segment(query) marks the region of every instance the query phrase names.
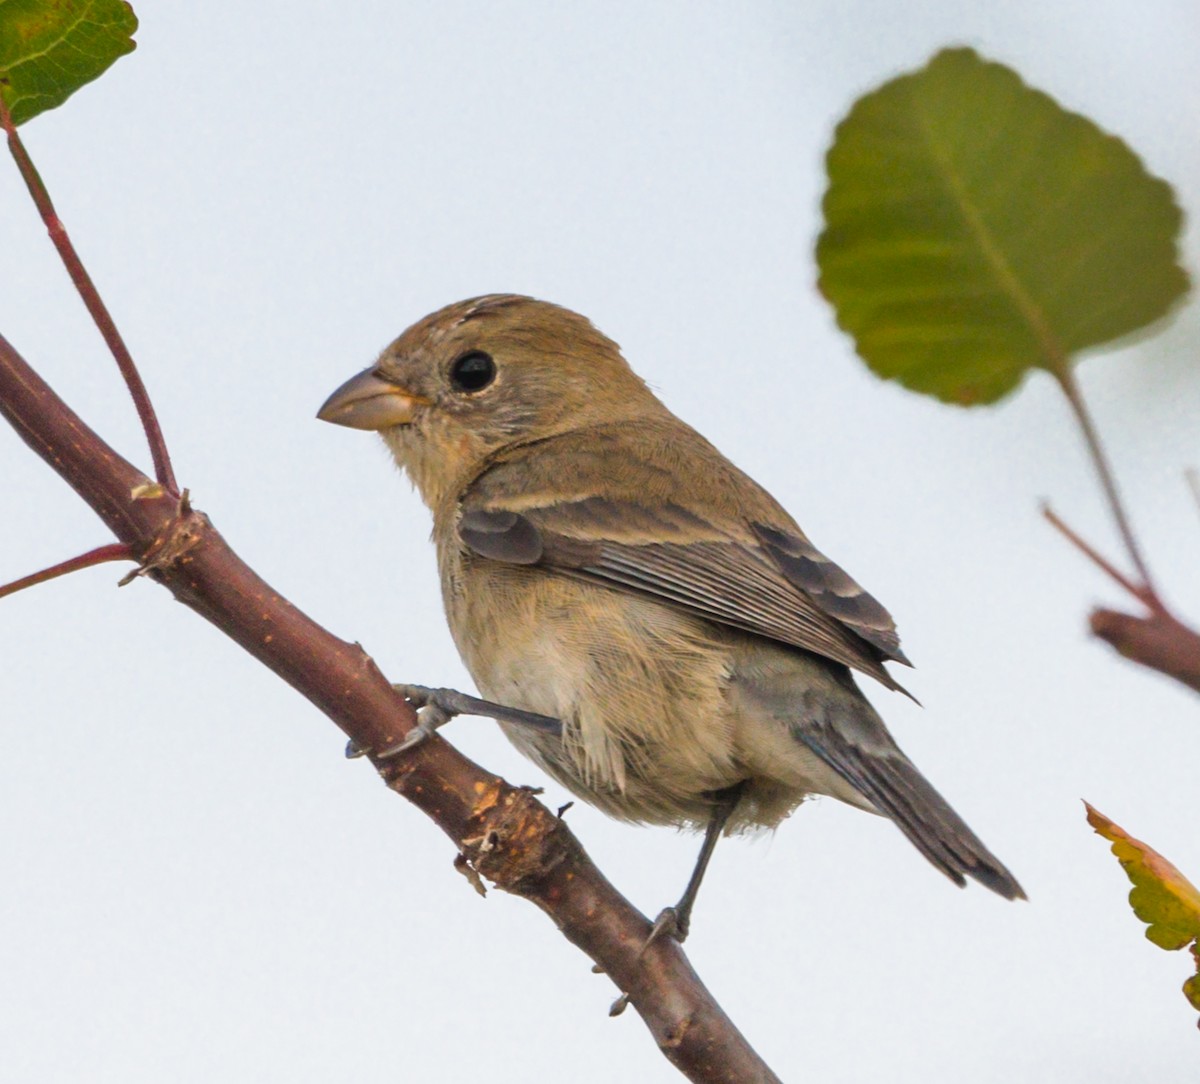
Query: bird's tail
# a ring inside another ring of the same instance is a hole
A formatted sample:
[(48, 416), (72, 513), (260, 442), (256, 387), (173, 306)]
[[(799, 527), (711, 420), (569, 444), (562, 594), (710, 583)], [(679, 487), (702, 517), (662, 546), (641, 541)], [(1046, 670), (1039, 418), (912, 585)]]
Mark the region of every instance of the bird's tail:
[(895, 744), (889, 741), (890, 748), (870, 750), (855, 742), (843, 740), (828, 731), (814, 733), (809, 729), (797, 736), (885, 815), (890, 817), (924, 856), (959, 886), (965, 886), (965, 877), (971, 877), (1007, 899), (1027, 898), (1019, 883)]

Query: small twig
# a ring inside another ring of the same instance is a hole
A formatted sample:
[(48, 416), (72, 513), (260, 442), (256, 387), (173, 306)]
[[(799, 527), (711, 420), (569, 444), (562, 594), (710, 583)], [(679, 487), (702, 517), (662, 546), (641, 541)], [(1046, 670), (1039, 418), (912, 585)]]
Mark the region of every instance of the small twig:
[(0, 94), (0, 123), (7, 135), (9, 148), (23, 179), (73, 283), (115, 360), (132, 398), (149, 445), (157, 480), (171, 493), (177, 494), (178, 490), (169, 455), (151, 400), (131, 355), (96, 287), (76, 251), (41, 179), (19, 136), (6, 103)]
[(22, 578), (0, 586), (0, 598), (13, 594), (25, 589), (51, 580), (67, 574), (107, 562), (136, 559), (131, 547), (123, 543), (113, 543), (98, 547), (78, 556)]
[(1142, 589), (1133, 592), (1153, 609), (1157, 608), (1157, 593), (1121, 500), (1113, 472), (1095, 426), (1069, 364), (1064, 363), (1051, 370), (1064, 394), (1081, 428), (1093, 463), (1099, 477), (1110, 509), (1131, 561), (1142, 581)]
[(1041, 510), (1043, 516), (1053, 526), (1070, 542), (1111, 578), (1136, 598), (1152, 609), (1161, 609), (1161, 602), (1147, 585), (1138, 585), (1128, 578), (1063, 521), (1057, 515), (1047, 504), (1043, 503)]
[(1193, 689), (1200, 692), (1200, 635), (1174, 617), (1148, 585), (1135, 584), (1062, 521), (1047, 505), (1043, 503), (1042, 514), (1053, 526), (1091, 561), (1150, 610), (1147, 616), (1130, 615), (1107, 609), (1097, 609), (1090, 615), (1091, 633), (1109, 644), (1124, 657), (1174, 678)]

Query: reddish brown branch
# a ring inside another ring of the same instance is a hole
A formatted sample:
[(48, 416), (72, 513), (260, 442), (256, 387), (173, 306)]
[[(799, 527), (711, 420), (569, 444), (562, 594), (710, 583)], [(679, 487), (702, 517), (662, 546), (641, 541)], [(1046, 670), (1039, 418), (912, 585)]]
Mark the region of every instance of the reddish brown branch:
[[(166, 586), (178, 600), (200, 613), (320, 708), (362, 749), (384, 749), (393, 745), (415, 724), (412, 712), (361, 648), (332, 636), (276, 593), (234, 554), (205, 516), (154, 484), (101, 440), (42, 381), (4, 339), (0, 337), (0, 412), (39, 455), (65, 478), (143, 565), (145, 574)], [(375, 763), (389, 785), (427, 813), (451, 838), (472, 866), (504, 889), (530, 899), (552, 916), (562, 931), (612, 978), (645, 1020), (662, 1052), (692, 1081), (749, 1084), (777, 1080), (705, 989), (676, 942), (660, 937), (643, 956), (640, 952), (651, 926), (596, 869), (565, 825), (525, 791), (492, 776), (436, 736), (404, 756)]]
[(1200, 635), (1166, 611), (1151, 612), (1148, 616), (1140, 617), (1106, 609), (1096, 609), (1090, 616), (1091, 631), (1098, 637), (1113, 646), (1122, 656), (1163, 673), (1200, 692)]
[(1067, 525), (1048, 506), (1043, 505), (1042, 514), (1069, 541), (1111, 578), (1147, 607), (1149, 615), (1140, 617), (1106, 609), (1095, 609), (1090, 618), (1091, 632), (1112, 646), (1123, 656), (1174, 678), (1200, 692), (1200, 636), (1172, 615), (1156, 592), (1148, 586), (1134, 583)]
[(1062, 520), (1046, 503), (1042, 505), (1042, 514), (1069, 542), (1083, 553), (1088, 559), (1128, 592), (1151, 608), (1161, 607), (1161, 603), (1157, 596), (1147, 587), (1138, 585), (1121, 572), (1116, 567)]
[(135, 364), (112, 317), (76, 251), (41, 179), (21, 140), (2, 95), (0, 95), (0, 124), (6, 132), (11, 154), (73, 283), (115, 360), (132, 398), (148, 442), (158, 482), (172, 493), (179, 493), (167, 448), (150, 398)]
[(0, 586), (0, 598), (73, 572), (85, 569), (102, 563), (120, 560), (133, 560), (133, 553), (129, 546), (122, 543), (113, 543), (101, 546), (78, 556), (6, 584)]

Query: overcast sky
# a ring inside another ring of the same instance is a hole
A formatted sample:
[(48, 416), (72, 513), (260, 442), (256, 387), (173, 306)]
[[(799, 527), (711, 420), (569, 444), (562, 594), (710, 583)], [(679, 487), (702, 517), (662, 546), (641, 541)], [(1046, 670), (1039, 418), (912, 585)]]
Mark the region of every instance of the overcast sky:
[[(1128, 909), (1125, 875), (1083, 819), (1083, 797), (1200, 880), (1195, 804), (1200, 717), (1196, 695), (1118, 661), (1083, 632), (1090, 605), (1124, 599), (1038, 518), (1041, 497), (1106, 551), (1118, 552), (1077, 434), (1049, 381), (1036, 378), (1000, 408), (967, 412), (914, 396), (867, 374), (813, 286), (824, 152), (854, 97), (948, 44), (968, 43), (1128, 140), (1192, 212), (1200, 205), (1196, 2), (638, 3), (141, 3), (137, 51), (24, 136), (142, 368), (184, 483), (242, 556), (289, 598), (340, 636), (361, 642), (393, 679), (471, 687), (443, 624), (426, 513), (373, 436), (315, 422), (321, 400), (412, 321), (447, 302), (489, 291), (529, 292), (589, 314), (671, 406), (774, 493), (819, 545), (889, 607), (918, 670), (905, 681), (925, 706), (870, 690), (902, 746), (1026, 886), (1027, 905), (951, 886), (886, 822), (828, 800), (807, 804), (772, 837), (721, 844), (695, 913), (688, 953), (710, 988), (784, 1081), (1108, 1084), (1193, 1079), (1200, 1041), (1181, 991), (1189, 958), (1155, 950)], [(108, 565), (0, 602), (0, 694), (8, 746), (0, 766), (0, 1075), (10, 1081), (677, 1081), (635, 1014), (607, 1018), (614, 990), (532, 905), (497, 892), (482, 901), (452, 869), (453, 847), (429, 820), (384, 790), (365, 762), (344, 762), (340, 732), (297, 695), (150, 582), (114, 589), (122, 570)], [(1154, 570), (1181, 611), (1200, 621), (1200, 517), (1180, 477), (1198, 459), (1200, 321), (1191, 307), (1156, 339), (1087, 362), (1080, 371)], [(131, 407), (11, 169), (0, 163), (0, 329), (105, 437), (145, 468), (148, 458)], [(110, 540), (93, 514), (5, 428), (0, 431), (1, 582)], [(677, 897), (695, 856), (695, 838), (617, 824), (578, 804), (569, 821), (601, 868), (647, 914)], [(516, 783), (547, 784), (486, 720), (462, 719), (446, 735), (472, 758)]]

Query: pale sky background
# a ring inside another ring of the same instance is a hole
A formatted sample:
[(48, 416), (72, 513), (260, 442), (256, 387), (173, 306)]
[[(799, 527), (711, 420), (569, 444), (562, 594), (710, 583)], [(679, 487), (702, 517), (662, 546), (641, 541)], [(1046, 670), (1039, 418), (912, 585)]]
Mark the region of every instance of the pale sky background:
[[(1083, 819), (1083, 797), (1200, 879), (1195, 800), (1200, 708), (1195, 694), (1120, 662), (1083, 632), (1090, 605), (1125, 600), (1038, 518), (1041, 496), (1106, 551), (1118, 553), (1080, 442), (1054, 389), (1038, 377), (1001, 408), (969, 413), (917, 397), (868, 375), (813, 286), (824, 152), (854, 97), (949, 44), (970, 44), (1128, 140), (1194, 214), (1200, 203), (1200, 10), (1194, 1), (814, 3), (140, 3), (139, 49), (24, 136), (143, 370), (184, 483), (245, 560), (335, 634), (361, 641), (393, 679), (471, 687), (443, 624), (425, 511), (373, 437), (315, 422), (319, 403), (407, 325), (441, 304), (492, 290), (532, 293), (586, 312), (674, 408), (772, 491), (819, 544), (893, 611), (917, 671), (905, 680), (926, 707), (870, 690), (903, 747), (1025, 884), (1027, 905), (951, 886), (888, 823), (826, 799), (801, 809), (774, 837), (720, 845), (686, 947), (701, 976), (786, 1082), (1194, 1081), (1200, 1036), (1180, 990), (1190, 959), (1153, 948), (1128, 908), (1126, 877)], [(451, 868), (451, 842), (358, 763), (342, 760), (343, 736), (299, 696), (150, 582), (114, 589), (123, 568), (108, 565), (0, 602), (0, 691), (7, 740), (0, 785), (0, 1080), (25, 1082), (678, 1081), (637, 1017), (607, 1018), (615, 991), (531, 904), (495, 891), (482, 901)], [(1154, 568), (1179, 610), (1200, 621), (1200, 518), (1180, 475), (1200, 458), (1196, 307), (1154, 340), (1086, 363), (1081, 374)], [(77, 303), (11, 167), (0, 162), (0, 329), (104, 436), (145, 468), (149, 459), (115, 369)], [(0, 432), (1, 581), (110, 540), (94, 515), (4, 427)], [(603, 870), (648, 915), (677, 897), (695, 856), (695, 838), (620, 825), (578, 804), (569, 821)], [(470, 756), (516, 783), (546, 783), (485, 720), (463, 719), (446, 736)]]

